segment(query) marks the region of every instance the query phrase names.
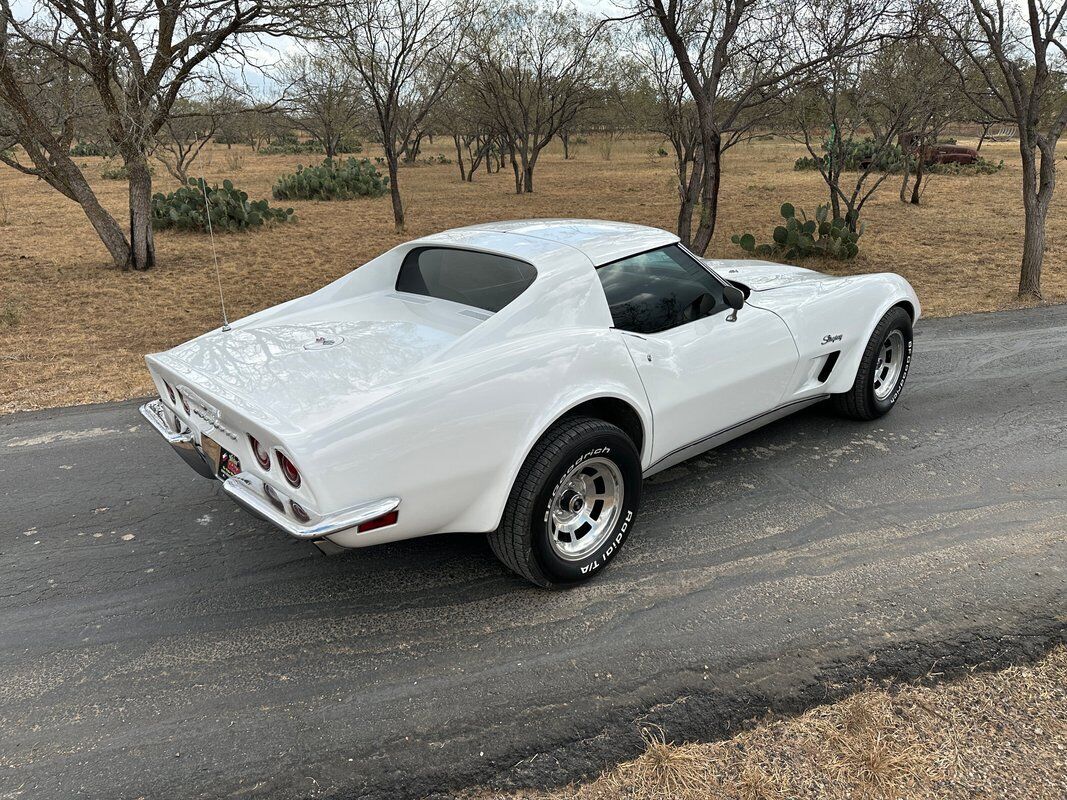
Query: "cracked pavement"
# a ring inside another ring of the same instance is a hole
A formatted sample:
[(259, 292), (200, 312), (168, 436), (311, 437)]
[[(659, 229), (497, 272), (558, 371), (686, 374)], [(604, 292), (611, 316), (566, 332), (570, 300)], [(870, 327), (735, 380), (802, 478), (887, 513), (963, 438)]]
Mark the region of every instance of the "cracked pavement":
[(0, 416), (0, 797), (419, 797), (477, 783), (499, 786), (559, 784), (640, 751), (639, 723), (656, 722), (674, 739), (713, 738), (763, 710), (794, 711), (838, 694), (867, 677), (913, 678), (1036, 656), (1066, 635), (1067, 602), (1067, 306), (920, 322), (910, 382), (893, 414), (869, 425), (836, 419), (822, 406), (807, 410), (650, 479), (637, 528), (619, 557), (594, 583), (559, 594), (536, 590), (499, 567), (480, 535), (447, 535), (327, 557), (242, 512), (215, 485), (193, 474), (140, 419), (134, 402)]

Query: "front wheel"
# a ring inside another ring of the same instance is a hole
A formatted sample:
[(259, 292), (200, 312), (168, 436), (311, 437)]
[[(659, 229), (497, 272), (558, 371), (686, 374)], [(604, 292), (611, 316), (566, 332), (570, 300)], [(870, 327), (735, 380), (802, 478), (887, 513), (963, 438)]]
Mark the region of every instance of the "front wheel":
[(642, 478), (639, 455), (631, 439), (617, 426), (592, 417), (571, 417), (558, 422), (538, 441), (520, 470), (510, 496), (499, 528), (487, 537), (496, 556), (511, 569), (541, 587), (552, 588), (576, 584), (597, 574), (619, 551), (633, 527), (640, 500)]
[(886, 414), (895, 404), (903, 388), (911, 365), (913, 345), (912, 321), (910, 315), (902, 308), (898, 306), (889, 310), (880, 320), (866, 346), (852, 388), (847, 392), (833, 396), (834, 404), (839, 413), (854, 419), (873, 420)]

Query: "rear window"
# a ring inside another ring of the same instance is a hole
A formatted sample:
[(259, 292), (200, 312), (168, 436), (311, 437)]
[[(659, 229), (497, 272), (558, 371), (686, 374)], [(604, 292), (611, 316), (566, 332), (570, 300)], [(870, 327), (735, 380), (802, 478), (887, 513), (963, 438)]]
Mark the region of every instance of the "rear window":
[(428, 247), (413, 250), (406, 255), (397, 278), (396, 290), (409, 293), (443, 299), (493, 312), (498, 311), (511, 302), (530, 286), (536, 277), (536, 270), (531, 264), (503, 256), (457, 249)]

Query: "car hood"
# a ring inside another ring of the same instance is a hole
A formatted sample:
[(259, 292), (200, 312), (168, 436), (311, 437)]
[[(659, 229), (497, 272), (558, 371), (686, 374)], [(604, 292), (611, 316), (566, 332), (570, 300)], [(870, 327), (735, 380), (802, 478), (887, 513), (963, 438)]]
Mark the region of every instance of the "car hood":
[(760, 292), (804, 283), (838, 281), (842, 279), (804, 268), (757, 260), (705, 260), (723, 278), (742, 283), (754, 291)]
[(448, 302), (448, 309), (428, 303), (409, 304), (396, 297), (379, 297), (376, 302), (357, 302), (331, 307), (236, 323), (232, 330), (212, 332), (148, 359), (171, 372), (177, 381), (190, 380), (195, 392), (225, 401), (270, 424), (297, 427), (316, 427), (330, 422), (390, 393), (398, 383), (410, 378), (421, 366), (438, 359), (451, 345), (482, 320), (462, 314), (462, 308)]

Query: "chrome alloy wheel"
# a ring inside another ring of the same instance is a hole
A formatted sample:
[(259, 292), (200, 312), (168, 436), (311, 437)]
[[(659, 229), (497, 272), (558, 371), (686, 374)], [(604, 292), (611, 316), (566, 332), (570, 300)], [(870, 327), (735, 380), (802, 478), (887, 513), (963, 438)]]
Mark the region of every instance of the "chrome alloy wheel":
[(876, 398), (882, 402), (890, 396), (898, 381), (902, 371), (905, 358), (905, 345), (903, 336), (899, 330), (893, 330), (882, 344), (878, 354), (875, 368), (873, 372), (873, 391)]
[(550, 542), (555, 554), (567, 561), (582, 560), (598, 550), (610, 535), (621, 510), (624, 494), (624, 481), (618, 467), (609, 459), (594, 457), (582, 461), (571, 469), (552, 495), (549, 508)]

